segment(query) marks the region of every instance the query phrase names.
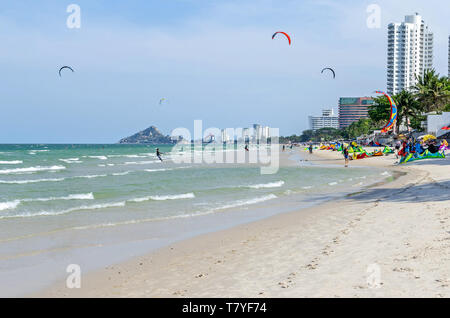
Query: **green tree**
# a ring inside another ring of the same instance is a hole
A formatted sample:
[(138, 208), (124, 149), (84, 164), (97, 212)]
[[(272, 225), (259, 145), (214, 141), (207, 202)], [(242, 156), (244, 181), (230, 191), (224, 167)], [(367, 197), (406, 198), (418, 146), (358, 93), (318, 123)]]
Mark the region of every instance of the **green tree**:
[(424, 71), (423, 76), (416, 76), (417, 83), (412, 87), (413, 91), (416, 95), (418, 100), (422, 107), (424, 112), (428, 112), (437, 111), (439, 112), (444, 110), (450, 101), (450, 83), (448, 77), (443, 77), (439, 78), (439, 76), (434, 69)]

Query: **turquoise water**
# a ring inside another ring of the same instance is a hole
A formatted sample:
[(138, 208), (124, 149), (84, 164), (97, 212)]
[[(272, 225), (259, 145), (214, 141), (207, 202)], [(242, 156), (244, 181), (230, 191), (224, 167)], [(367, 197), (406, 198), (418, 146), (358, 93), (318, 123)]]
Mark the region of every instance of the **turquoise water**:
[[(192, 216), (221, 211), (228, 208), (243, 206), (270, 200), (295, 193), (324, 192), (329, 191), (339, 185), (353, 186), (358, 178), (362, 181), (372, 174), (366, 170), (356, 169), (346, 169), (282, 167), (275, 175), (261, 175), (258, 166), (238, 165), (177, 164), (170, 160), (170, 146), (158, 146), (164, 154), (162, 163), (155, 155), (155, 146), (125, 145), (2, 145), (0, 149), (0, 222), (18, 220), (30, 222), (37, 219), (60, 220), (69, 217), (71, 226), (93, 226), (105, 223), (109, 225), (122, 222)], [(2, 230), (0, 238), (7, 234)]]
[[(102, 258), (102, 265), (144, 252), (152, 242), (163, 244), (224, 226), (226, 220), (231, 227), (239, 217), (247, 217), (252, 210), (252, 219), (276, 214), (281, 205), (289, 201), (293, 208), (299, 208), (335, 193), (348, 192), (381, 179), (384, 172), (372, 169), (329, 167), (296, 164), (288, 167), (281, 167), (276, 174), (262, 175), (258, 166), (254, 164), (181, 164), (173, 162), (169, 146), (158, 146), (163, 153), (163, 163), (155, 155), (156, 146), (132, 145), (0, 145), (0, 283), (12, 279), (17, 288), (17, 296), (23, 293), (18, 282), (31, 265), (40, 267), (40, 274), (36, 278), (36, 287), (44, 280), (51, 279), (56, 271), (60, 276), (65, 274), (64, 264), (75, 263), (89, 264), (96, 258)], [(130, 245), (125, 247), (124, 242), (139, 242), (139, 252)], [(201, 217), (208, 218), (207, 226), (201, 227)], [(0, 290), (0, 295), (10, 295), (11, 290), (4, 291)], [(103, 249), (88, 253), (94, 247)], [(300, 156), (297, 149), (291, 156)], [(27, 281), (24, 286), (29, 289), (31, 283)], [(268, 209), (270, 213), (262, 212), (261, 208)], [(221, 215), (228, 218), (216, 218)]]

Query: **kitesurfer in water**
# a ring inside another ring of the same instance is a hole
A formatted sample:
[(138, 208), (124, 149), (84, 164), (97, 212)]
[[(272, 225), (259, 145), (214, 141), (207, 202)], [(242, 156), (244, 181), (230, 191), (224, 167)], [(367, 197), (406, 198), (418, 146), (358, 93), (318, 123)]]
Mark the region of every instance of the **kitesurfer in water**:
[(161, 157), (161, 153), (162, 154), (159, 150), (159, 148), (156, 148), (156, 154), (160, 161), (162, 162), (163, 161)]

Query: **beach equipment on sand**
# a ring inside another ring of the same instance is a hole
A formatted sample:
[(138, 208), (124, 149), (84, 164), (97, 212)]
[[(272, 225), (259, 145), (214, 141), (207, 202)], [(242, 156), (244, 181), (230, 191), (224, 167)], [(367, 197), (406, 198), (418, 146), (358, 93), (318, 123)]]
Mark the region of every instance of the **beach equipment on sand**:
[(441, 128), (441, 130), (450, 130), (450, 124), (448, 125), (447, 125)]
[(422, 154), (414, 153), (409, 153), (401, 158), (401, 159), (399, 163), (401, 164), (405, 164), (405, 163), (419, 160), (428, 159), (445, 159), (445, 154), (444, 152), (440, 152), (432, 153), (428, 150), (425, 150)]
[(279, 31), (275, 32), (272, 36), (272, 39), (274, 39), (277, 34), (283, 34), (288, 40), (289, 45), (291, 45), (291, 40), (290, 36), (286, 33), (281, 31)]
[(62, 66), (59, 70), (59, 75), (61, 78), (61, 71), (64, 69), (68, 69), (72, 71), (73, 72), (75, 71), (69, 66)]
[(333, 75), (333, 79), (335, 79), (336, 75), (334, 70), (332, 68), (326, 67), (327, 68), (323, 68), (321, 72), (323, 74), (324, 71), (327, 70), (331, 71)]
[(448, 143), (445, 139), (444, 139), (439, 148), (439, 152), (440, 151), (450, 150)]
[(429, 140), (431, 140), (438, 139), (433, 135), (427, 135), (423, 136), (422, 140), (425, 142)]
[(386, 93), (382, 91), (375, 91), (375, 93), (379, 94), (383, 94), (388, 100), (390, 104), (391, 108), (390, 118), (388, 122), (381, 130), (382, 133), (385, 133), (393, 129), (395, 125), (397, 118), (397, 106), (391, 96)]
[(387, 154), (394, 153), (394, 150), (388, 146), (385, 146), (385, 147), (382, 152), (385, 154)]

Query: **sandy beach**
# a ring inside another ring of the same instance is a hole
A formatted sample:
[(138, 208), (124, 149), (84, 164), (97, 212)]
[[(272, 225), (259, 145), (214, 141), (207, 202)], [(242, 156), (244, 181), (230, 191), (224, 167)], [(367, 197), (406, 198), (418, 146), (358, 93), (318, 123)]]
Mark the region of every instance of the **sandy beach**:
[[(450, 218), (450, 175), (449, 170), (450, 160), (426, 160), (407, 165), (395, 166), (395, 155), (350, 161), (350, 166), (355, 165), (385, 167), (392, 175), (394, 171), (407, 173), (393, 181), (370, 188), (341, 199), (314, 207), (277, 215), (263, 220), (200, 236), (174, 244), (144, 256), (83, 275), (81, 289), (67, 289), (63, 281), (33, 296), (46, 297), (446, 297), (450, 296)], [(326, 151), (315, 151), (314, 155), (303, 155), (310, 162), (329, 165), (343, 165), (341, 153)]]

